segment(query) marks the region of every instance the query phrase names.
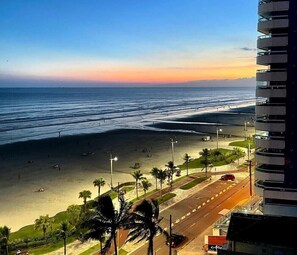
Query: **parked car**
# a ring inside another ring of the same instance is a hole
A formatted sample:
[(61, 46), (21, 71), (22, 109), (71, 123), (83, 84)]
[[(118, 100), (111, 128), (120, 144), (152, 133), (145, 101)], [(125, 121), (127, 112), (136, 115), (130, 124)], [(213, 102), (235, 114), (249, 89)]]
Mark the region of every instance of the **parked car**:
[[(180, 234), (174, 233), (172, 233), (171, 238), (171, 247), (173, 247), (173, 248), (178, 246), (179, 245), (185, 240), (185, 236)], [(169, 246), (170, 240), (170, 236), (168, 235), (166, 239), (166, 245)]]
[(222, 175), (220, 178), (220, 180), (226, 181), (231, 180), (231, 181), (235, 181), (235, 176), (232, 174), (224, 174), (226, 175)]
[(211, 136), (203, 136), (202, 139), (202, 141), (210, 141), (211, 140)]

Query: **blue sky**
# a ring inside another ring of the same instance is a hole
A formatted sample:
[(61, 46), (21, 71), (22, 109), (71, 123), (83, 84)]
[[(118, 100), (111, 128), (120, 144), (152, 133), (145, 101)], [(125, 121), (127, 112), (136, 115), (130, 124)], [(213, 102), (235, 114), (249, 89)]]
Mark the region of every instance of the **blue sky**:
[(24, 79), (32, 78), (84, 81), (129, 82), (180, 82), (196, 80), (236, 79), (253, 77), (256, 66), (255, 61), (257, 10), (257, 0), (195, 0), (162, 0), (108, 0), (104, 1), (34, 0), (0, 0), (0, 76), (4, 77)]

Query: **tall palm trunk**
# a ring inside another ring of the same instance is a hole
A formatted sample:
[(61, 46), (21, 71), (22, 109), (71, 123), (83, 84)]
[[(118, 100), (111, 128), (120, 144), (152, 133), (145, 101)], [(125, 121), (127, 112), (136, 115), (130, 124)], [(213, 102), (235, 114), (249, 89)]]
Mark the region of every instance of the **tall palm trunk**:
[(188, 166), (189, 162), (187, 158), (186, 164), (187, 172), (187, 177), (188, 175)]
[(139, 198), (138, 193), (138, 181), (136, 179), (136, 192), (137, 200)]
[(153, 238), (151, 237), (149, 238), (148, 249), (148, 253), (146, 254), (150, 255), (153, 255)]
[(87, 210), (87, 206), (86, 199), (84, 199), (84, 210), (85, 214)]
[(98, 199), (100, 196), (100, 184), (98, 187)]
[(8, 244), (6, 244), (6, 255), (9, 255), (8, 246)]
[(114, 242), (115, 255), (118, 255), (117, 248), (117, 243), (116, 239), (117, 235), (115, 231), (114, 234), (113, 240)]
[(62, 239), (65, 239), (63, 240), (64, 242), (64, 255), (66, 255), (66, 237)]

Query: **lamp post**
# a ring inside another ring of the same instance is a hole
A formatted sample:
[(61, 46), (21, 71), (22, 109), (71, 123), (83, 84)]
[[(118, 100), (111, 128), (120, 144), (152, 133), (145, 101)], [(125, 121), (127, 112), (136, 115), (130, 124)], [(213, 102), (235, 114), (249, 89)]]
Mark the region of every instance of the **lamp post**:
[(174, 141), (171, 137), (170, 139), (171, 141), (172, 153), (172, 157), (173, 167), (175, 165), (174, 162), (174, 144), (178, 143), (178, 141)]
[(172, 255), (172, 246), (171, 248), (172, 240), (172, 216), (170, 213), (169, 228), (169, 255)]
[(221, 131), (223, 130), (217, 127), (216, 132), (217, 130), (217, 150), (218, 148), (218, 140), (219, 132), (223, 132)]
[(252, 160), (246, 160), (249, 170), (249, 176), (250, 190), (250, 198), (252, 198), (252, 174), (251, 170), (252, 166)]
[(248, 151), (247, 152), (248, 160), (250, 160), (250, 156), (251, 150), (250, 143), (248, 143), (248, 148), (247, 149)]
[(247, 138), (247, 124), (251, 124), (247, 121), (245, 121), (244, 124), (245, 138), (246, 140)]
[(115, 157), (113, 159), (112, 154), (110, 154), (110, 175), (111, 181), (110, 185), (112, 189), (113, 185), (112, 181), (113, 169), (113, 161), (117, 161), (118, 159), (119, 158)]

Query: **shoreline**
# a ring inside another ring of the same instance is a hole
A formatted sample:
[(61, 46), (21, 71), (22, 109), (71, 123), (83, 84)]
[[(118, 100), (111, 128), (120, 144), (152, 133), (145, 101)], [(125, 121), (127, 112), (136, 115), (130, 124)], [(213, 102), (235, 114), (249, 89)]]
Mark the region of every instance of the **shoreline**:
[[(0, 146), (0, 155), (1, 159), (0, 168), (1, 175), (0, 186), (0, 202), (4, 209), (0, 214), (0, 225), (6, 225), (14, 231), (28, 224), (33, 224), (35, 219), (42, 215), (48, 214), (52, 216), (61, 211), (66, 210), (70, 204), (82, 204), (82, 200), (78, 198), (78, 193), (85, 189), (91, 190), (93, 199), (97, 194), (97, 190), (92, 183), (95, 178), (103, 177), (106, 183), (101, 192), (109, 190), (108, 184), (110, 179), (110, 166), (109, 155), (111, 151), (114, 155), (120, 158), (113, 166), (113, 179), (115, 183), (120, 182), (133, 181), (131, 174), (134, 170), (131, 168), (136, 162), (140, 163), (140, 169), (144, 174), (149, 176), (149, 172), (153, 167), (164, 168), (166, 163), (171, 160), (172, 156), (170, 137), (179, 141), (175, 148), (175, 164), (182, 164), (185, 152), (195, 158), (199, 156), (199, 152), (203, 148), (216, 148), (216, 141), (202, 142), (200, 134), (161, 131), (117, 129), (103, 133), (66, 136), (14, 143)], [(224, 138), (220, 135), (220, 142), (226, 144), (236, 138)], [(242, 126), (234, 126), (238, 131), (242, 133)], [(198, 117), (204, 116), (207, 120), (211, 117), (205, 113)], [(39, 188), (43, 188), (45, 192), (36, 192)], [(251, 127), (249, 133), (254, 132)]]
[[(71, 137), (88, 135), (92, 135), (111, 132), (119, 130), (131, 130), (129, 129), (138, 130), (163, 131), (152, 127), (157, 127), (158, 124), (162, 124), (163, 122), (195, 118), (199, 116), (216, 113), (219, 113), (236, 109), (242, 109), (255, 106), (255, 102), (250, 102), (246, 103), (240, 103), (232, 105), (220, 106), (207, 108), (203, 108), (199, 110), (200, 108), (189, 110), (185, 110), (185, 113), (174, 113), (170, 115), (158, 117), (158, 118), (150, 120), (144, 120), (143, 122), (139, 122), (135, 127), (131, 126), (128, 128), (118, 127), (114, 129), (106, 130), (104, 129), (100, 131), (87, 133), (81, 132), (82, 133), (69, 134), (63, 135), (63, 131), (52, 132), (47, 134), (49, 137), (41, 137), (46, 134), (38, 135), (33, 139), (26, 139), (18, 141), (8, 142), (0, 144), (0, 148), (3, 146), (11, 144), (27, 142), (39, 140), (44, 140), (51, 139), (60, 138), (60, 134), (62, 133), (62, 137), (66, 137), (70, 136)], [(175, 130), (175, 132), (181, 132), (181, 130)], [(164, 131), (173, 132), (169, 129)], [(54, 137), (53, 134), (57, 134)]]

